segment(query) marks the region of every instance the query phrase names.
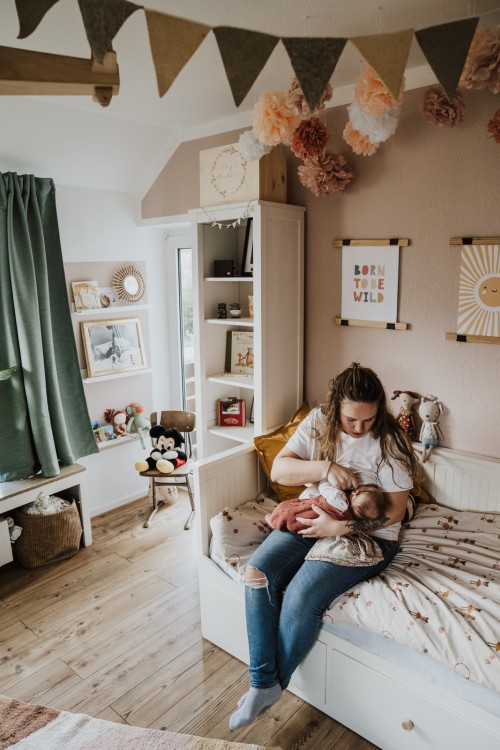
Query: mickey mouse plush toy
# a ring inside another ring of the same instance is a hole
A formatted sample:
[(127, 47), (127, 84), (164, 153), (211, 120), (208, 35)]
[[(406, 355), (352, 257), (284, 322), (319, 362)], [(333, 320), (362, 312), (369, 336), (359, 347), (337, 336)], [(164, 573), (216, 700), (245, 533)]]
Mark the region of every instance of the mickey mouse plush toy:
[(180, 432), (174, 428), (165, 428), (161, 425), (155, 425), (150, 429), (149, 433), (152, 439), (156, 441), (155, 446), (148, 457), (144, 460), (135, 463), (135, 468), (138, 472), (142, 472), (155, 469), (164, 474), (168, 474), (187, 462), (187, 454), (181, 449), (184, 441)]

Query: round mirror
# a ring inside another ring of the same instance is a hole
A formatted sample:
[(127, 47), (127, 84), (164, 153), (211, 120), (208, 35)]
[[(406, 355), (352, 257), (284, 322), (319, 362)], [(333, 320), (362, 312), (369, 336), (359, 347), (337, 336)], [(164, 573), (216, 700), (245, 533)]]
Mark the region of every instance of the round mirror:
[(123, 286), (126, 292), (131, 295), (136, 295), (139, 289), (139, 283), (137, 278), (133, 275), (129, 275), (124, 278), (123, 282)]
[(139, 304), (143, 299), (146, 289), (144, 279), (140, 270), (134, 266), (129, 265), (121, 268), (116, 271), (113, 280), (113, 288), (118, 298), (123, 301), (130, 304)]

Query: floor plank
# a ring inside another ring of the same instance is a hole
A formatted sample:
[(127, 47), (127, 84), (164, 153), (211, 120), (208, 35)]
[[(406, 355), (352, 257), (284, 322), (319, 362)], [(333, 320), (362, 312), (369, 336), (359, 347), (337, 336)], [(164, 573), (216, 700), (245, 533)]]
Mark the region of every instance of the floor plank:
[(166, 501), (148, 530), (142, 526), (151, 506), (146, 498), (107, 512), (92, 520), (93, 546), (81, 549), (74, 558), (33, 570), (22, 569), (16, 562), (0, 568), (0, 691), (7, 695), (61, 709), (87, 713), (99, 718), (139, 726), (150, 727), (291, 750), (373, 750), (377, 748), (289, 692), (251, 726), (232, 733), (227, 723), (248, 683), (247, 666), (202, 638), (200, 629), (195, 528), (183, 530), (189, 507), (187, 495), (181, 488), (177, 500)]

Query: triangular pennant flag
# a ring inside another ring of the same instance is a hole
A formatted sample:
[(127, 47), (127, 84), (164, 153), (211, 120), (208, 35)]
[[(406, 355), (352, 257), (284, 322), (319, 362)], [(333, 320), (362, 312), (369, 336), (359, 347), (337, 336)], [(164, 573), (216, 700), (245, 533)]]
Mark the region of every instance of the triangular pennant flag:
[(93, 57), (99, 64), (103, 63), (105, 53), (112, 48), (112, 42), (121, 27), (131, 14), (143, 6), (137, 5), (127, 0), (91, 0), (78, 0), (83, 22)]
[(211, 27), (152, 10), (145, 9), (146, 18), (152, 55), (157, 79), (157, 83), (160, 97), (166, 93), (182, 69), (199, 47), (211, 29)]
[(409, 53), (413, 36), (413, 29), (407, 29), (399, 32), (355, 37), (351, 37), (350, 41), (355, 45), (366, 61), (372, 66), (396, 101), (400, 94)]
[(222, 59), (235, 104), (239, 106), (251, 88), (257, 77), (263, 68), (278, 42), (279, 38), (263, 33), (228, 27), (216, 27), (214, 32)]
[(311, 113), (315, 110), (317, 104), (333, 73), (347, 40), (346, 38), (307, 38), (296, 37), (292, 38), (282, 38), (283, 42)]
[(48, 11), (59, 0), (15, 0), (16, 7), (20, 25), (20, 30), (17, 38), (22, 39), (26, 38), (36, 29), (43, 18)]
[(455, 96), (459, 81), (478, 22), (478, 17), (471, 18), (432, 27), (415, 32), (419, 44), (438, 80), (450, 101)]

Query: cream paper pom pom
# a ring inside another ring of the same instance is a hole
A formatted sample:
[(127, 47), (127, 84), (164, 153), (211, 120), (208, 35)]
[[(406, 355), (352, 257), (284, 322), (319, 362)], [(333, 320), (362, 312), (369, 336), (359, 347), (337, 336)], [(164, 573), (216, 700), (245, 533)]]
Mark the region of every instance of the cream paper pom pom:
[(384, 142), (395, 133), (398, 124), (400, 112), (400, 108), (396, 107), (378, 116), (376, 116), (362, 110), (355, 101), (347, 107), (350, 121), (354, 130), (356, 130), (363, 136), (367, 136), (369, 140), (372, 144), (378, 144)]
[(238, 144), (238, 148), (241, 154), (246, 161), (250, 162), (258, 160), (272, 150), (272, 146), (269, 146), (259, 141), (252, 130), (247, 130), (240, 134)]

